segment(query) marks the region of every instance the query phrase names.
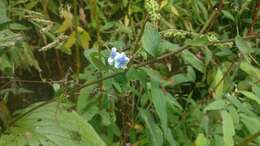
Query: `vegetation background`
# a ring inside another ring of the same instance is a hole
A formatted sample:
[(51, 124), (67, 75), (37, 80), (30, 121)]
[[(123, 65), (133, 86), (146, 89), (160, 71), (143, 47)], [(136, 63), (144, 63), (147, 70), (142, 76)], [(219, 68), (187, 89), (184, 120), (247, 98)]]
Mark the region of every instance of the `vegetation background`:
[[(0, 0), (0, 146), (135, 146), (260, 146), (260, 53), (259, 49), (260, 27), (260, 0)], [(126, 69), (118, 69), (107, 62), (112, 47), (116, 47), (119, 52), (124, 52), (130, 59)]]

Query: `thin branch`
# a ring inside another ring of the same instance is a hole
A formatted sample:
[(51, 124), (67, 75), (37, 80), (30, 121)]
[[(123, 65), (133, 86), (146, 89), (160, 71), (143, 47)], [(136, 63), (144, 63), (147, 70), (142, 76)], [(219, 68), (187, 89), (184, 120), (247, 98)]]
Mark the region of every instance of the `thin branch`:
[[(181, 52), (189, 48), (190, 47), (186, 45), (181, 47), (176, 51), (167, 53), (159, 57), (146, 62), (140, 64), (132, 65), (132, 67), (137, 68), (141, 67), (158, 62), (165, 58), (167, 58), (171, 56), (176, 55)], [(6, 79), (9, 81), (13, 81), (27, 83), (34, 83), (38, 84), (42, 83), (43, 84), (47, 83), (51, 84), (56, 83), (72, 83), (75, 81), (71, 80), (59, 80), (53, 81), (49, 80), (45, 81), (39, 80), (28, 80), (16, 79), (13, 77), (0, 76), (0, 79)], [(128, 69), (125, 70), (120, 72), (118, 72), (113, 74), (102, 78), (85, 84), (81, 86), (78, 88), (76, 89), (81, 89), (85, 87), (90, 86), (94, 84), (96, 84), (103, 81), (114, 77), (122, 73), (124, 73), (128, 71)], [(221, 43), (233, 42), (236, 40), (233, 38), (231, 39), (229, 39), (217, 41), (211, 41), (208, 45), (218, 44)], [(251, 39), (260, 38), (260, 35), (253, 35), (244, 37), (242, 38), (248, 40)]]
[(235, 145), (236, 146), (245, 146), (246, 145), (255, 139), (259, 136), (260, 136), (260, 131), (257, 132), (249, 136), (240, 143)]
[[(134, 65), (131, 67), (137, 68), (145, 66), (151, 64), (155, 63), (162, 60), (162, 59), (167, 58), (171, 56), (176, 55), (189, 48), (189, 46), (187, 45), (185, 45), (181, 47), (176, 51), (167, 53), (159, 57), (154, 59), (140, 64)], [(114, 77), (120, 74), (128, 71), (128, 69), (125, 70), (117, 73), (115, 73), (113, 74), (103, 78), (87, 83), (86, 84), (79, 87), (78, 89), (80, 89), (96, 84), (100, 82)], [(233, 38), (231, 39), (217, 41), (213, 41), (208, 44), (211, 45), (219, 43), (233, 42), (236, 40)], [(249, 39), (260, 38), (260, 35), (252, 35), (254, 36), (248, 36), (242, 38), (244, 39)]]
[(224, 4), (224, 0), (220, 0), (219, 3), (218, 8), (215, 8), (209, 18), (206, 22), (202, 29), (201, 29), (199, 33), (202, 34), (206, 32), (206, 30), (209, 30), (212, 26), (218, 17), (220, 13), (223, 8)]
[(252, 17), (253, 20), (251, 24), (248, 29), (248, 34), (250, 35), (254, 34), (254, 25), (256, 24), (258, 16), (258, 12), (260, 8), (260, 1), (257, 1), (253, 10), (252, 13), (253, 17), (252, 15), (253, 19)]
[(31, 80), (15, 79), (14, 77), (6, 76), (0, 76), (0, 79), (4, 79), (8, 80), (8, 82), (12, 81), (13, 82), (30, 83), (35, 84), (46, 84), (61, 83), (66, 83), (73, 82), (73, 80), (67, 81), (69, 80), (57, 80), (53, 81), (49, 80), (44, 81), (42, 80)]

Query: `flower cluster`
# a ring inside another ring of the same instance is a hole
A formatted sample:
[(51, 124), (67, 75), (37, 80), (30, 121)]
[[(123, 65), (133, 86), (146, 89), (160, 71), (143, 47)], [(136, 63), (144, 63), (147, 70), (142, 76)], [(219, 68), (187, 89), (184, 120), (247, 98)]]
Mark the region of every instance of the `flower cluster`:
[(114, 46), (111, 51), (110, 57), (107, 59), (109, 60), (107, 60), (110, 65), (114, 65), (115, 68), (120, 68), (124, 69), (126, 68), (129, 61), (129, 59), (125, 54), (124, 52), (121, 53), (117, 52), (117, 50)]
[(156, 21), (160, 19), (160, 15), (159, 10), (160, 10), (159, 5), (156, 0), (145, 0), (145, 8), (148, 13), (149, 17), (151, 21)]

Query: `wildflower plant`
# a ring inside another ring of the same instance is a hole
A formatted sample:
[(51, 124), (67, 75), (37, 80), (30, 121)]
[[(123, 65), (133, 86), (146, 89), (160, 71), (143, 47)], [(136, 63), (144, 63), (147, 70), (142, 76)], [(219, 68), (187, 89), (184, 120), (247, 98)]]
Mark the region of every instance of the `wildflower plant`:
[[(260, 53), (259, 49), (260, 27), (258, 6), (260, 2), (256, 0), (239, 1), (207, 0), (97, 0), (68, 1), (54, 0), (49, 1), (29, 0), (0, 0), (0, 146), (102, 146), (213, 146), (260, 146), (260, 99)], [(127, 47), (133, 49), (126, 52), (119, 49)], [(116, 46), (107, 49), (107, 45)], [(63, 9), (67, 5), (72, 8)], [(19, 109), (29, 105), (24, 109)]]

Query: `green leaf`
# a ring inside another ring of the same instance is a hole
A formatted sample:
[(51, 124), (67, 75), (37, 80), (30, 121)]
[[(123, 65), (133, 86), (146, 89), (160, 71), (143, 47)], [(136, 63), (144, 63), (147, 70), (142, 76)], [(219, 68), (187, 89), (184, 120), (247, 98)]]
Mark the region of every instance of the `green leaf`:
[(147, 111), (143, 109), (139, 109), (140, 113), (140, 115), (144, 121), (146, 125), (146, 127), (149, 133), (149, 136), (151, 143), (152, 146), (162, 146), (163, 144), (163, 137), (162, 133), (160, 129), (154, 121), (154, 119), (153, 119), (151, 114)]
[(7, 8), (8, 8), (6, 0), (1, 0), (0, 3), (0, 25), (10, 21), (10, 20), (7, 16)]
[(192, 40), (186, 40), (185, 43), (187, 45), (194, 46), (198, 46), (196, 47), (200, 46), (204, 46), (209, 44), (210, 43), (209, 39), (205, 36), (201, 36), (203, 37), (199, 37)]
[(184, 61), (188, 63), (189, 64), (191, 64), (194, 68), (203, 73), (204, 69), (204, 65), (202, 61), (196, 57), (193, 53), (187, 50), (184, 50), (181, 55)]
[(221, 113), (223, 122), (222, 129), (223, 127), (224, 142), (224, 146), (234, 146), (234, 142), (233, 137), (235, 135), (235, 131), (232, 117), (227, 111), (222, 111)]
[(152, 97), (152, 101), (156, 111), (159, 116), (163, 130), (165, 131), (163, 132), (166, 132), (167, 126), (167, 98), (166, 96), (159, 87), (159, 86), (156, 85), (152, 83), (151, 92)]
[[(241, 120), (250, 133), (250, 134), (254, 134), (260, 131), (260, 126), (259, 117), (248, 116), (244, 114), (240, 114)], [(255, 140), (258, 145), (260, 145), (260, 137), (257, 137)]]
[(18, 42), (19, 42), (23, 39), (21, 35), (13, 32), (7, 29), (6, 29), (2, 31), (0, 31), (0, 48), (9, 47), (13, 46)]
[(160, 83), (162, 79), (161, 75), (160, 74), (157, 70), (155, 70), (148, 68), (143, 67), (142, 70), (144, 70), (150, 78), (151, 80), (152, 81), (158, 83)]
[(194, 82), (196, 80), (196, 76), (195, 72), (193, 68), (189, 66), (188, 68), (187, 66), (187, 72), (186, 74), (184, 73), (177, 74), (171, 77), (170, 80), (172, 80), (173, 83), (172, 83), (166, 84), (170, 86), (175, 86), (183, 83), (190, 82)]
[(61, 10), (61, 14), (64, 19), (64, 20), (61, 26), (57, 29), (55, 33), (59, 33), (64, 32), (72, 26), (72, 22), (73, 16), (70, 12), (65, 10)]
[(89, 48), (89, 44), (90, 38), (89, 33), (87, 31), (83, 30), (84, 31), (80, 33), (80, 44), (82, 48), (87, 49)]
[(242, 70), (251, 76), (256, 78), (260, 78), (260, 70), (252, 65), (245, 61), (243, 61), (242, 63), (241, 61), (240, 68)]
[(84, 51), (84, 55), (93, 66), (97, 69), (102, 70), (106, 70), (107, 68), (103, 55), (101, 53), (94, 51), (96, 50), (91, 49), (87, 49)]
[(195, 146), (207, 146), (207, 138), (203, 135), (205, 134), (199, 133), (197, 137), (195, 142)]
[(12, 69), (12, 65), (7, 56), (6, 55), (2, 55), (1, 57), (0, 55), (0, 71), (4, 72), (6, 69)]
[(168, 51), (177, 51), (177, 50), (179, 47), (179, 45), (175, 44), (165, 40), (162, 40), (159, 45), (159, 48), (160, 54), (164, 53)]
[(216, 99), (219, 98), (221, 98), (223, 94), (224, 90), (224, 80), (222, 80), (223, 77), (223, 73), (220, 67), (219, 67), (216, 73), (215, 78), (212, 84), (212, 88), (215, 89), (214, 96)]
[(32, 1), (27, 4), (25, 6), (26, 9), (31, 9), (35, 7), (39, 2), (40, 1)]
[(225, 101), (221, 99), (217, 100), (216, 100), (210, 103), (205, 107), (204, 112), (214, 110), (220, 110), (225, 108), (226, 106)]
[(235, 19), (233, 15), (228, 11), (224, 10), (220, 11), (223, 13), (224, 17), (225, 17), (233, 21), (235, 21)]
[(142, 42), (143, 47), (150, 55), (154, 56), (158, 55), (159, 51), (160, 39), (160, 35), (156, 28), (150, 23), (147, 23), (145, 26), (144, 35), (143, 33)]
[(251, 50), (252, 50), (247, 41), (243, 40), (239, 35), (237, 37), (236, 35), (235, 42), (235, 43), (237, 47), (242, 53), (242, 54), (247, 55), (250, 51)]
[(260, 97), (258, 97), (254, 94), (252, 92), (244, 91), (238, 91), (248, 98), (255, 101), (256, 103), (260, 105)]
[(27, 27), (24, 25), (17, 23), (11, 23), (10, 25), (9, 23), (9, 28), (12, 30), (27, 30), (30, 28), (28, 27)]
[(70, 56), (71, 52), (71, 48), (76, 42), (76, 32), (72, 32), (69, 37), (67, 41), (66, 41), (64, 45), (64, 49), (62, 49), (63, 52), (69, 54)]
[(0, 146), (23, 146), (27, 145), (34, 146), (41, 146), (39, 145), (48, 146), (104, 146), (106, 145), (102, 140), (97, 134), (90, 124), (89, 124), (74, 111), (70, 112), (65, 109), (66, 105), (56, 102), (45, 104), (41, 102), (33, 105), (26, 109), (22, 113), (30, 110), (30, 114), (27, 114), (16, 121), (8, 130), (8, 134), (2, 134), (0, 138)]
[(91, 101), (89, 97), (91, 96), (92, 91), (93, 91), (95, 86), (90, 86), (86, 87), (80, 90), (80, 91), (77, 102), (77, 106), (76, 108), (78, 113), (80, 113), (80, 114), (85, 112), (89, 105)]

